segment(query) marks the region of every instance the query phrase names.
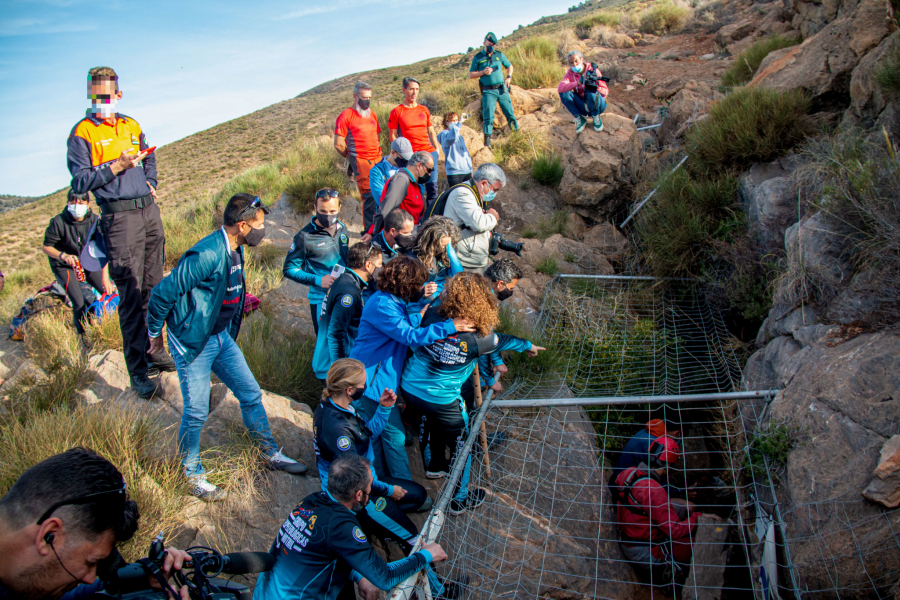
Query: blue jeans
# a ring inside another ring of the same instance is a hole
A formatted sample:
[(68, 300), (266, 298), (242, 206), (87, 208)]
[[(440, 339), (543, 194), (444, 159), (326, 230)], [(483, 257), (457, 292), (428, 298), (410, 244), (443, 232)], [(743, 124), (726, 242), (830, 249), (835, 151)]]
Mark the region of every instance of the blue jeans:
[(586, 93), (583, 99), (573, 91), (559, 93), (561, 102), (574, 117), (593, 117), (605, 112), (607, 102), (600, 93)]
[(226, 330), (209, 338), (203, 350), (190, 364), (186, 363), (170, 340), (169, 347), (175, 363), (183, 398), (183, 411), (178, 440), (178, 448), (187, 477), (203, 475), (205, 471), (200, 459), (200, 436), (209, 412), (209, 401), (211, 388), (210, 373), (214, 373), (234, 394), (239, 401), (244, 424), (262, 448), (264, 454), (269, 457), (278, 450), (271, 433), (268, 419), (262, 403), (261, 389), (250, 370), (240, 349)]
[[(398, 409), (395, 405), (391, 410), (388, 422), (380, 435), (370, 441), (374, 456), (373, 466), (379, 479), (392, 478), (414, 481), (409, 464), (409, 458), (405, 446), (405, 429)], [(353, 402), (353, 406), (362, 417), (367, 421), (374, 415), (380, 403), (367, 397), (363, 397), (360, 401)]]
[(424, 184), (426, 195), (425, 202), (426, 200), (426, 207), (432, 203), (438, 197), (438, 183), (439, 161), (439, 152), (436, 150), (430, 154), (434, 161), (434, 168), (428, 181)]

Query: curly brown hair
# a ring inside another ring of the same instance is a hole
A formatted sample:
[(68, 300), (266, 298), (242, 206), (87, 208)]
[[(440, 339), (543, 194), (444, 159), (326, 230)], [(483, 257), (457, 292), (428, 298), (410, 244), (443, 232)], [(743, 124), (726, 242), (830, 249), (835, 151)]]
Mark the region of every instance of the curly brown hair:
[(461, 232), (459, 226), (450, 218), (440, 215), (435, 215), (426, 220), (421, 225), (415, 241), (414, 253), (430, 272), (438, 271), (441, 267), (449, 265), (449, 260), (445, 247), (440, 245), (441, 238), (449, 235), (451, 245), (457, 245), (461, 238)]
[(407, 256), (397, 256), (385, 265), (378, 278), (377, 285), (379, 291), (392, 294), (405, 301), (409, 301), (423, 286), (428, 278), (428, 272), (425, 266), (417, 259)]
[(444, 129), (448, 129), (451, 119), (455, 118), (459, 119), (459, 114), (455, 112), (447, 112), (443, 117), (442, 121)]
[(442, 302), (438, 310), (439, 315), (452, 319), (463, 318), (473, 321), (478, 336), (483, 337), (489, 335), (495, 326), (499, 325), (499, 312), (498, 303), (487, 278), (477, 273), (463, 272), (454, 276), (447, 281), (442, 297)]

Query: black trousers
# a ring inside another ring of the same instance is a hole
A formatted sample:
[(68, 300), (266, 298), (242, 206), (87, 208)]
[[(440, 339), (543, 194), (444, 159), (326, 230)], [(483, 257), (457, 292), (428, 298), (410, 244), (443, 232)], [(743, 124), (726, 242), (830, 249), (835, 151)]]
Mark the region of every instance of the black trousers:
[[(408, 404), (421, 419), (420, 442), (424, 454), (425, 445), (430, 443), (430, 462), (426, 465), (426, 470), (434, 472), (444, 471), (449, 472), (451, 463), (466, 434), (466, 425), (461, 408), (458, 402), (453, 402), (449, 404), (437, 404), (418, 397), (403, 390), (402, 393)], [(451, 449), (451, 459), (447, 458), (447, 447)]]
[[(56, 265), (51, 260), (51, 269), (56, 279), (64, 289), (73, 306), (73, 318), (76, 331), (80, 334), (84, 334), (84, 322), (87, 316), (87, 310), (89, 303), (87, 298), (74, 270), (70, 266), (63, 267)], [(98, 298), (102, 293), (102, 272), (85, 272), (86, 282), (98, 292)]]
[(147, 354), (149, 347), (146, 317), (151, 289), (161, 281), (163, 274), (164, 252), (164, 233), (158, 205), (154, 202), (141, 209), (102, 214), (100, 227), (109, 255), (109, 275), (118, 288), (119, 298), (118, 313), (123, 339), (124, 356), (130, 375), (146, 375), (148, 371)]
[(321, 308), (321, 304), (314, 304), (310, 303), (310, 313), (315, 335), (318, 336), (318, 323), (319, 313)]
[(408, 492), (399, 503), (385, 496), (373, 494), (364, 510), (356, 514), (363, 530), (369, 535), (392, 541), (401, 549), (404, 555), (408, 555), (412, 549), (411, 541), (418, 533), (418, 529), (404, 512), (418, 509), (425, 501), (427, 497), (427, 492), (424, 487), (417, 483), (407, 480), (387, 477), (380, 480), (390, 485), (398, 485)]
[(451, 187), (459, 183), (462, 183), (471, 179), (473, 173), (467, 173), (469, 174), (449, 175), (447, 176), (448, 180), (448, 185)]

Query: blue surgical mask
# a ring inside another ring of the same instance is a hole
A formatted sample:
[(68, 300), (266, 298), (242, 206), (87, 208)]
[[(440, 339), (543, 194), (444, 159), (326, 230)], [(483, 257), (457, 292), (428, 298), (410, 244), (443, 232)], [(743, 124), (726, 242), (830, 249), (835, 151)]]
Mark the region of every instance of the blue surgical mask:
[(575, 66), (573, 66), (571, 68), (573, 72), (577, 73), (581, 73), (583, 69), (583, 64)]
[(489, 202), (493, 200), (496, 196), (496, 191), (492, 190), (485, 195), (484, 194), (483, 199), (485, 202)]

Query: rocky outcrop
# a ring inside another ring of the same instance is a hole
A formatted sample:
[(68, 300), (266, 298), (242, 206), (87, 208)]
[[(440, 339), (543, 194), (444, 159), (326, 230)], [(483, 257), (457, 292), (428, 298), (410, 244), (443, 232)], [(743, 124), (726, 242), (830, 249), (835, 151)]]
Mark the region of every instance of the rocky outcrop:
[(862, 0), (854, 11), (842, 15), (800, 45), (772, 52), (763, 60), (751, 84), (781, 90), (801, 89), (812, 97), (814, 112), (844, 110), (850, 103), (850, 82), (852, 73), (864, 56), (879, 45), (892, 31), (890, 3), (885, 0)]
[(603, 116), (604, 128), (603, 132), (595, 132), (590, 126), (577, 136), (567, 157), (565, 171), (560, 187), (561, 200), (577, 213), (596, 220), (606, 220), (629, 200), (636, 171), (640, 164), (642, 147), (633, 120), (613, 114)]
[(746, 38), (752, 34), (756, 28), (757, 24), (750, 19), (746, 19), (729, 24), (722, 27), (717, 31), (715, 38), (716, 42), (719, 46), (724, 47)]
[[(526, 90), (516, 85), (510, 85), (510, 95), (513, 106), (513, 111), (517, 119), (522, 116), (535, 112), (545, 105), (551, 103), (556, 93), (555, 89)], [(463, 111), (480, 119), (482, 114), (481, 105), (481, 98), (472, 102), (465, 107)], [(499, 107), (495, 110), (494, 121), (494, 127), (498, 129), (508, 126), (507, 121)], [(475, 154), (470, 146), (470, 153), (474, 158)]]
[(630, 243), (627, 237), (622, 234), (612, 223), (606, 222), (594, 226), (584, 232), (581, 238), (582, 242), (590, 248), (612, 260), (624, 258), (630, 247)]
[(660, 126), (657, 139), (660, 146), (663, 147), (673, 143), (677, 139), (681, 137), (688, 127), (696, 121), (700, 115), (704, 114), (709, 98), (687, 89), (682, 89), (676, 93), (668, 107), (665, 118)]
[(795, 167), (793, 158), (785, 158), (769, 163), (758, 163), (753, 165), (748, 172), (740, 177), (739, 192), (741, 203), (749, 220), (750, 234), (765, 253), (780, 251), (784, 246), (786, 229), (799, 219), (798, 197), (789, 174)]
[(900, 435), (895, 435), (886, 441), (881, 450), (879, 463), (874, 472), (872, 481), (862, 494), (868, 499), (881, 504), (888, 508), (895, 508), (900, 505)]
[(851, 100), (850, 106), (844, 116), (842, 123), (843, 127), (854, 126), (866, 128), (871, 127), (876, 119), (885, 109), (888, 102), (876, 80), (875, 74), (884, 59), (894, 53), (900, 45), (900, 30), (887, 37), (872, 51), (863, 58), (852, 72), (849, 91)]
[(522, 262), (536, 269), (549, 261), (554, 261), (559, 273), (574, 274), (592, 273), (599, 274), (612, 274), (614, 270), (604, 255), (585, 243), (580, 242), (566, 238), (559, 234), (555, 234), (543, 240), (531, 239), (523, 239)]

